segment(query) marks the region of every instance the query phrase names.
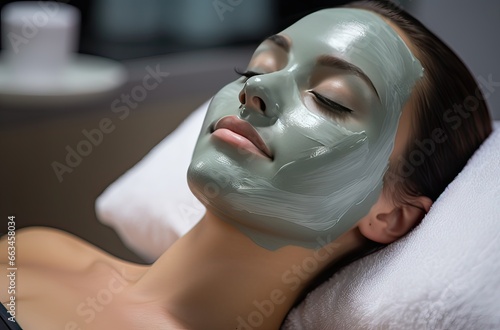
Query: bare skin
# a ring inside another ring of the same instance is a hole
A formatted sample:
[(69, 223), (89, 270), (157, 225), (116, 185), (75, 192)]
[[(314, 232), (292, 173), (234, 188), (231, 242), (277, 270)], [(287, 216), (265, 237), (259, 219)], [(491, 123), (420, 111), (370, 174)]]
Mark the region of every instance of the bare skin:
[[(16, 320), (26, 329), (100, 329), (109, 328), (132, 329), (236, 329), (239, 317), (247, 320), (249, 314), (258, 309), (254, 303), (275, 298), (274, 311), (264, 322), (261, 329), (277, 329), (300, 292), (321, 269), (325, 265), (334, 261), (361, 242), (363, 238), (355, 231), (351, 231), (338, 242), (318, 252), (296, 247), (288, 247), (272, 252), (259, 247), (231, 226), (208, 214), (195, 228), (177, 242), (152, 266), (137, 265), (120, 260), (67, 233), (48, 228), (32, 228), (19, 230), (16, 236), (17, 264)], [(5, 252), (1, 257), (2, 268), (1, 287), (7, 287), (7, 256)], [(311, 258), (317, 261), (319, 267), (303, 269), (303, 261)], [(9, 298), (6, 291), (2, 289), (0, 298), (5, 305)], [(0, 249), (7, 252), (7, 241), (5, 236), (0, 242)]]
[[(83, 330), (86, 318), (77, 314), (77, 307), (89, 297), (96, 296), (100, 289), (104, 289), (110, 287), (118, 293), (113, 296), (113, 300), (102, 313), (98, 313), (90, 329), (103, 328), (104, 316), (113, 317), (115, 324), (122, 321), (115, 309), (123, 302), (120, 295), (125, 292), (127, 283), (134, 283), (145, 271), (146, 267), (127, 263), (111, 256), (88, 243), (72, 235), (55, 229), (34, 227), (20, 230), (16, 233), (16, 259), (17, 263), (16, 286), (16, 318), (24, 329), (71, 329), (72, 321), (82, 325)], [(2, 264), (2, 277), (1, 284), (2, 288), (8, 287), (7, 276), (7, 252), (2, 252), (0, 260)], [(0, 298), (4, 306), (10, 300), (6, 290), (1, 290)], [(7, 240), (5, 236), (0, 242), (0, 247), (3, 251), (7, 251)]]

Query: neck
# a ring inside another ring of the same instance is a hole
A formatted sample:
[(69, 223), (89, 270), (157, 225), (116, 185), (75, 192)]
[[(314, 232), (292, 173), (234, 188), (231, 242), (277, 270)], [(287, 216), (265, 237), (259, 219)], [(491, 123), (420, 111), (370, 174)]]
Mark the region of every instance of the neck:
[(135, 292), (139, 292), (141, 299), (161, 306), (162, 310), (188, 329), (278, 329), (289, 311), (301, 293), (321, 271), (358, 246), (361, 242), (358, 231), (350, 231), (334, 242), (318, 250), (313, 250), (292, 246), (284, 247), (274, 251), (270, 251), (258, 246), (234, 227), (217, 218), (212, 213), (207, 213), (197, 226), (168, 249), (151, 267), (135, 286)]

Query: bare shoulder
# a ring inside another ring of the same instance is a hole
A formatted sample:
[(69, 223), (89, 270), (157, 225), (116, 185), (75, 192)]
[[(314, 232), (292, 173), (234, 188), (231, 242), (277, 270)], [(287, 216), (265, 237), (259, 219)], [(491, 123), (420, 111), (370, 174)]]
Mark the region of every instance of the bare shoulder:
[[(70, 268), (76, 270), (80, 270), (87, 267), (99, 259), (113, 259), (113, 257), (97, 247), (70, 233), (57, 229), (46, 227), (29, 227), (17, 230), (15, 235), (16, 257), (16, 263), (19, 265), (38, 265)], [(9, 243), (6, 235), (0, 239), (0, 263), (7, 263), (7, 247)]]

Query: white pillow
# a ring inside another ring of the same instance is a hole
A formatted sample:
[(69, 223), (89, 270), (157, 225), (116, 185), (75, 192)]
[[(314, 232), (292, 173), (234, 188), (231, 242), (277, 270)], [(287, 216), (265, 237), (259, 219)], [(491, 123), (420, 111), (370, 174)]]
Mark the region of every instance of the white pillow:
[(147, 261), (154, 261), (177, 239), (191, 229), (201, 218), (205, 211), (204, 206), (193, 196), (188, 187), (186, 177), (187, 171), (208, 105), (208, 101), (189, 116), (182, 124), (155, 147), (139, 162), (121, 177), (109, 186), (98, 198), (96, 202), (96, 213), (99, 220), (103, 223), (115, 229), (126, 245)]
[[(500, 130), (497, 129), (470, 161), (466, 167), (435, 203), (423, 222), (409, 235), (379, 252), (352, 263), (314, 291), (295, 309), (291, 311), (283, 328), (288, 330), (303, 329), (484, 329), (500, 328), (500, 220)], [(191, 194), (186, 183), (186, 172), (208, 102), (197, 110), (174, 132), (166, 138), (135, 166), (109, 187), (97, 200), (96, 209), (99, 219), (114, 228), (128, 246), (149, 261), (153, 261), (180, 236), (187, 232), (203, 216), (204, 208)]]

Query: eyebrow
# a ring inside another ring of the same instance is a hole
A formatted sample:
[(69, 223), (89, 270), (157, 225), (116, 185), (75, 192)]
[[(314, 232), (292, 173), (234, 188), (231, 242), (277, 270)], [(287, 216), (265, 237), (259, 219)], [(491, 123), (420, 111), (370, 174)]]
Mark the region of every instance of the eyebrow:
[(288, 53), (290, 50), (290, 44), (288, 40), (288, 39), (281, 35), (275, 34), (277, 35), (273, 35), (267, 38), (266, 41), (270, 41), (277, 45), (277, 46), (281, 48)]
[(369, 78), (359, 67), (340, 58), (328, 55), (321, 55), (318, 59), (318, 63), (322, 65), (336, 68), (347, 71), (359, 77), (365, 81), (374, 91), (380, 101), (379, 95), (373, 83)]

